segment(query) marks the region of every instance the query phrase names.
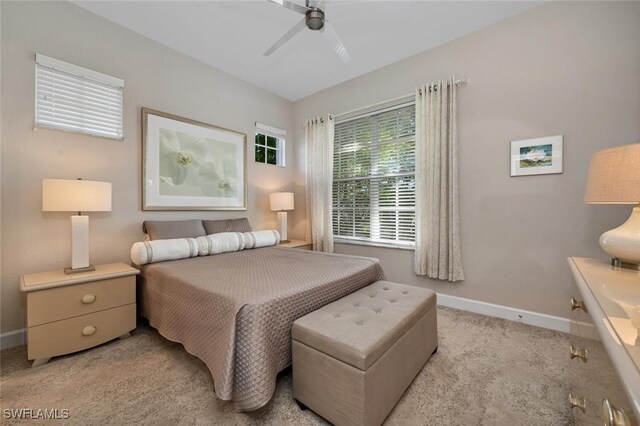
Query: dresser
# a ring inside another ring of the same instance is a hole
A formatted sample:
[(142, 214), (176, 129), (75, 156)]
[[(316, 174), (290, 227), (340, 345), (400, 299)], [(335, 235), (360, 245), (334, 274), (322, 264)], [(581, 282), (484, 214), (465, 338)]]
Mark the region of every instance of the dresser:
[(95, 271), (73, 274), (65, 274), (63, 270), (26, 274), (21, 277), (20, 290), (26, 294), (27, 322), (27, 355), (29, 360), (34, 360), (33, 367), (46, 363), (51, 357), (70, 353), (93, 347), (119, 337), (127, 337), (129, 332), (136, 327), (136, 291), (135, 276), (140, 271), (123, 263), (97, 265)]
[[(568, 352), (569, 367), (568, 372), (570, 392), (568, 398), (577, 425), (637, 425), (640, 416), (640, 272), (611, 266), (606, 260), (573, 257), (568, 260), (575, 283), (574, 294), (570, 301), (571, 317), (571, 334)], [(600, 341), (591, 338), (596, 336)]]

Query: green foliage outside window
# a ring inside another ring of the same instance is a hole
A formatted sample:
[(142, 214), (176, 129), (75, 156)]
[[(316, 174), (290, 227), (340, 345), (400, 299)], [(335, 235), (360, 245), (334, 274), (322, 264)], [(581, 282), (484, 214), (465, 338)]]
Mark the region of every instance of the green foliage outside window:
[(255, 137), (255, 162), (274, 165), (282, 165), (283, 163), (281, 157), (283, 154), (283, 146), (282, 141), (275, 137), (258, 133)]

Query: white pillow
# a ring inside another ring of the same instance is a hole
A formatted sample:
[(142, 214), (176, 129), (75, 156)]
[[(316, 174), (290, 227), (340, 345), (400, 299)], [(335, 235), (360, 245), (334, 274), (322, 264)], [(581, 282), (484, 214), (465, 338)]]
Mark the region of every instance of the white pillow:
[(278, 231), (274, 230), (264, 230), (260, 231), (256, 231), (248, 232), (243, 233), (245, 241), (245, 249), (257, 248), (277, 245), (280, 241), (280, 235)]
[(132, 262), (137, 265), (141, 265), (169, 260), (174, 260), (198, 256), (198, 245), (196, 239), (192, 238), (180, 238), (178, 239), (173, 239), (146, 241), (133, 243), (130, 254)]
[(198, 252), (199, 256), (205, 256), (230, 252), (239, 251), (245, 248), (245, 240), (242, 233), (238, 232), (223, 232), (195, 238), (199, 248)]

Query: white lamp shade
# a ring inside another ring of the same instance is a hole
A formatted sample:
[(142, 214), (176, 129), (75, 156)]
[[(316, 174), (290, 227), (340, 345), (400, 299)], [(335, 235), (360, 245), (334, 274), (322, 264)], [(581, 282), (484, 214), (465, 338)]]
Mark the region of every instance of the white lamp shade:
[(590, 204), (638, 204), (640, 200), (640, 143), (636, 143), (603, 150), (594, 153), (590, 165), (584, 202)]
[(294, 210), (294, 194), (290, 192), (280, 192), (269, 194), (270, 206), (271, 211), (279, 211)]
[(112, 201), (111, 191), (112, 187), (111, 183), (105, 182), (81, 180), (47, 179), (42, 179), (42, 211), (74, 211), (78, 212), (103, 211), (111, 211)]

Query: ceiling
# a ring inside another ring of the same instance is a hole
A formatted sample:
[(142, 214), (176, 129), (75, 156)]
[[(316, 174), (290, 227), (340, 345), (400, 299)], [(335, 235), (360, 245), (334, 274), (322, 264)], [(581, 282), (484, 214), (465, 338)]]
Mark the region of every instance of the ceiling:
[[(194, 58), (290, 100), (295, 101), (329, 87), (429, 49), (539, 5), (541, 1), (400, 1), (326, 0), (325, 14), (353, 58), (344, 65), (322, 34), (305, 29), (269, 57), (262, 56), (270, 46), (301, 19), (302, 15), (265, 0), (203, 1), (105, 1), (79, 0), (74, 2), (83, 8)], [(304, 0), (296, 0), (303, 5)]]

